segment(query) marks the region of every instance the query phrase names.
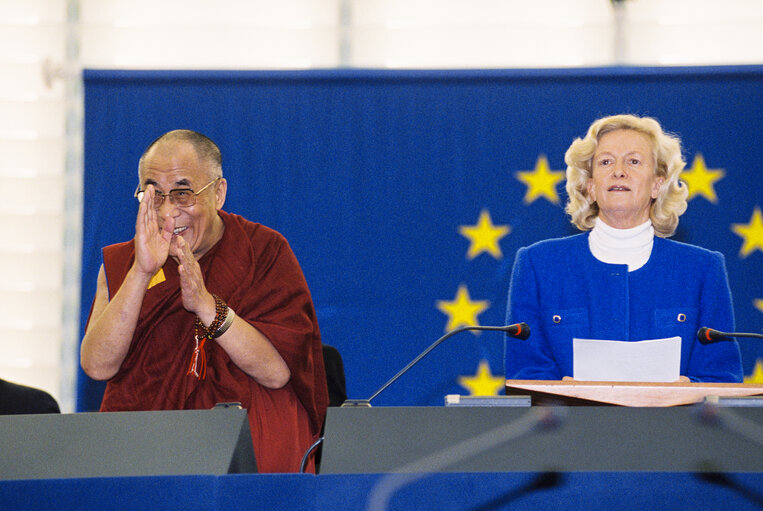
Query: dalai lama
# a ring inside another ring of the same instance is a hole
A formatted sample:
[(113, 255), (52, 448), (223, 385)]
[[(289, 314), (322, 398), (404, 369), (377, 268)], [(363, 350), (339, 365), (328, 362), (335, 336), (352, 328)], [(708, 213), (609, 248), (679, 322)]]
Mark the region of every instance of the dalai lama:
[(318, 437), (328, 401), (319, 330), (311, 297), (299, 264), (284, 237), (272, 229), (222, 210), (227, 191), (220, 150), (208, 137), (189, 130), (177, 130), (166, 133), (150, 144), (139, 161), (139, 185), (134, 194), (139, 203), (134, 240), (105, 247), (96, 292), (81, 349), (81, 365), (86, 374), (97, 380), (108, 380), (101, 411), (208, 409), (220, 402), (238, 401), (247, 409), (258, 468), (261, 472), (298, 472), (303, 454)]

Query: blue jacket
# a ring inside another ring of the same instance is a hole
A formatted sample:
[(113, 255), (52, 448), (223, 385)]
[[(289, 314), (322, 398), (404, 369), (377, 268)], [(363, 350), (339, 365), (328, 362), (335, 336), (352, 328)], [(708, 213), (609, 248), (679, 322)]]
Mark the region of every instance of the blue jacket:
[(588, 234), (584, 233), (565, 238), (542, 241), (521, 249), (516, 254), (509, 293), (507, 323), (527, 322), (532, 336), (524, 341), (507, 338), (505, 348), (505, 377), (512, 379), (556, 380), (573, 375), (573, 337), (633, 341), (680, 336), (682, 341), (680, 373), (694, 381), (717, 382), (741, 382), (743, 375), (739, 347), (734, 339), (705, 345), (696, 340), (699, 327), (706, 326), (723, 331), (734, 331), (733, 309), (723, 254), (655, 236), (652, 252), (646, 265), (629, 273), (626, 265), (604, 264), (592, 255), (588, 246)]

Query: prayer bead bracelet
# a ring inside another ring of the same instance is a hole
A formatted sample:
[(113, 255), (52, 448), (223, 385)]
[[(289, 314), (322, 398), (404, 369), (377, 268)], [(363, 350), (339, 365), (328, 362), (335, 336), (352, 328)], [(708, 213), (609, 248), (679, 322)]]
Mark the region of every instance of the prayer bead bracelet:
[(212, 339), (219, 337), (225, 333), (232, 323), (235, 317), (234, 311), (218, 296), (213, 294), (215, 301), (216, 315), (209, 328), (205, 328), (199, 317), (196, 317), (196, 328), (205, 338)]

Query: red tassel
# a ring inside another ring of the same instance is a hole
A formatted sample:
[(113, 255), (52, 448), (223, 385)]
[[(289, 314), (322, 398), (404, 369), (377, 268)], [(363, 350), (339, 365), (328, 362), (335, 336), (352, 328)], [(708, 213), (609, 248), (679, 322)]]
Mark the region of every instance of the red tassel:
[(187, 375), (195, 375), (200, 380), (205, 379), (206, 371), (206, 356), (204, 348), (204, 345), (207, 339), (203, 336), (200, 340), (198, 336), (195, 336), (196, 346), (193, 352)]

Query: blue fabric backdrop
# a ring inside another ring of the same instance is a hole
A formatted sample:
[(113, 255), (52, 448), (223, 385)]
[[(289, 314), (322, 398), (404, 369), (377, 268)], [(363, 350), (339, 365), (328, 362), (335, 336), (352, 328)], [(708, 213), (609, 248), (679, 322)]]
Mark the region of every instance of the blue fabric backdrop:
[[(760, 332), (763, 324), (763, 238), (760, 148), (763, 114), (763, 66), (695, 68), (623, 68), (552, 70), (219, 72), (85, 71), (85, 189), (82, 279), (82, 327), (91, 304), (103, 246), (132, 238), (137, 204), (132, 194), (137, 184), (137, 159), (153, 139), (169, 129), (188, 128), (205, 133), (220, 145), (229, 191), (225, 209), (279, 230), (288, 238), (303, 268), (315, 302), (324, 342), (336, 346), (343, 354), (350, 397), (366, 397), (449, 328), (469, 321), (484, 325), (503, 325), (511, 266), (516, 249), (538, 240), (576, 233), (563, 212), (565, 196), (561, 174), (565, 149), (598, 117), (625, 112), (653, 116), (683, 140), (692, 197), (675, 238), (725, 253), (739, 330)], [(381, 405), (438, 405), (446, 394), (489, 390), (503, 379), (502, 335), (464, 333), (445, 342), (374, 402)], [(78, 411), (98, 408), (103, 387), (79, 373)], [(753, 375), (757, 359), (763, 359), (763, 345), (742, 340), (745, 374)], [(468, 229), (482, 224), (481, 237)], [(475, 388), (461, 377), (477, 377)]]

